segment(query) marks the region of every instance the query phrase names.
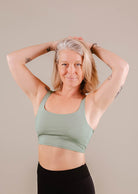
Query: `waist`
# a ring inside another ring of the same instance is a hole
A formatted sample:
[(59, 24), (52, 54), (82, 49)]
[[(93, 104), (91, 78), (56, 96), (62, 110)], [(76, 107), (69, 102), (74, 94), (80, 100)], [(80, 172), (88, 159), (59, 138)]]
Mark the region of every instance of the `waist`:
[(52, 170), (65, 170), (75, 168), (86, 163), (85, 157), (85, 153), (82, 153), (74, 151), (61, 148), (51, 146), (47, 145), (43, 145), (39, 144), (38, 148), (39, 154), (39, 161), (42, 166), (47, 169)]

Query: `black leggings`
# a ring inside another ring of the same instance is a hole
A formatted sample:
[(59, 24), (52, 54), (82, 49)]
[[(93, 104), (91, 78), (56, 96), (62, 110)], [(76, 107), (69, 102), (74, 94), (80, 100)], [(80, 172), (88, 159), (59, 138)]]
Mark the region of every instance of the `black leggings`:
[(78, 167), (72, 169), (64, 170), (56, 170), (58, 171), (49, 170), (41, 166), (39, 162), (38, 161), (37, 174), (37, 188), (38, 194), (95, 194), (95, 190), (93, 181), (87, 166), (86, 163)]

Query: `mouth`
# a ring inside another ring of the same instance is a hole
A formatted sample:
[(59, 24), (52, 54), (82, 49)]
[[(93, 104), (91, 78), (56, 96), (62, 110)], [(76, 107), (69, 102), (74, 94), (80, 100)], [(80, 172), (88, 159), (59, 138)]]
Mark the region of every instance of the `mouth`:
[(66, 77), (67, 79), (74, 80), (78, 78)]

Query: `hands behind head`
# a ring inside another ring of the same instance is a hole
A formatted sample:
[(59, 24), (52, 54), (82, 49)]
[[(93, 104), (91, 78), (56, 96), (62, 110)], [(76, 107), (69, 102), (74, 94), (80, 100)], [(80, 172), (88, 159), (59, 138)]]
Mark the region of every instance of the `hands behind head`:
[(83, 39), (82, 37), (73, 37), (69, 36), (68, 38), (76, 39), (80, 40), (84, 40)]
[(80, 40), (83, 42), (84, 42), (85, 45), (88, 46), (89, 50), (91, 48), (92, 44), (92, 43), (84, 41), (85, 40), (81, 37), (75, 37), (77, 36), (73, 37), (69, 36), (68, 38), (70, 38)]
[[(92, 43), (84, 41), (85, 40), (81, 37), (78, 37), (74, 36), (76, 37), (69, 36), (66, 38), (73, 38), (71, 39), (82, 40), (80, 41), (84, 42), (85, 45), (88, 46), (89, 50), (91, 48), (92, 44)], [(57, 45), (59, 41), (62, 41), (60, 40), (56, 41), (54, 41), (52, 42), (52, 46), (53, 50), (56, 50)]]

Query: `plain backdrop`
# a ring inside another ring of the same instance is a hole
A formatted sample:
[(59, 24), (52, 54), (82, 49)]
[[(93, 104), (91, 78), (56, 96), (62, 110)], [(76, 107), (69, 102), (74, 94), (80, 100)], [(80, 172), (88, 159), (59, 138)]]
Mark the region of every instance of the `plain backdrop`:
[[(68, 36), (82, 36), (84, 40), (98, 43), (104, 48), (113, 52), (121, 57), (129, 63), (130, 69), (125, 83), (122, 90), (118, 96), (103, 115), (91, 139), (86, 151), (86, 161), (95, 185), (96, 194), (138, 194), (138, 154), (137, 150), (138, 146), (138, 123), (138, 89), (137, 85), (138, 81), (138, 66), (137, 62), (138, 40), (138, 14), (137, 10), (138, 4), (136, 0), (127, 1), (123, 0), (103, 0), (99, 1), (87, 0), (72, 0), (68, 1), (62, 0), (38, 0), (40, 1), (28, 0), (21, 1), (19, 0), (1, 0), (0, 3), (0, 50), (1, 57), (0, 60), (0, 89), (1, 87), (0, 114), (0, 193), (11, 194), (37, 194), (37, 180), (38, 146), (38, 142), (34, 123), (35, 119), (31, 102), (14, 80), (10, 72), (6, 58), (6, 55), (11, 52), (25, 47), (51, 41), (59, 40)], [(26, 64), (33, 74), (40, 78), (44, 82), (52, 89), (51, 78), (53, 63), (54, 51), (41, 56)], [(110, 74), (112, 70), (102, 61), (98, 57), (94, 55), (100, 81), (100, 85)]]

